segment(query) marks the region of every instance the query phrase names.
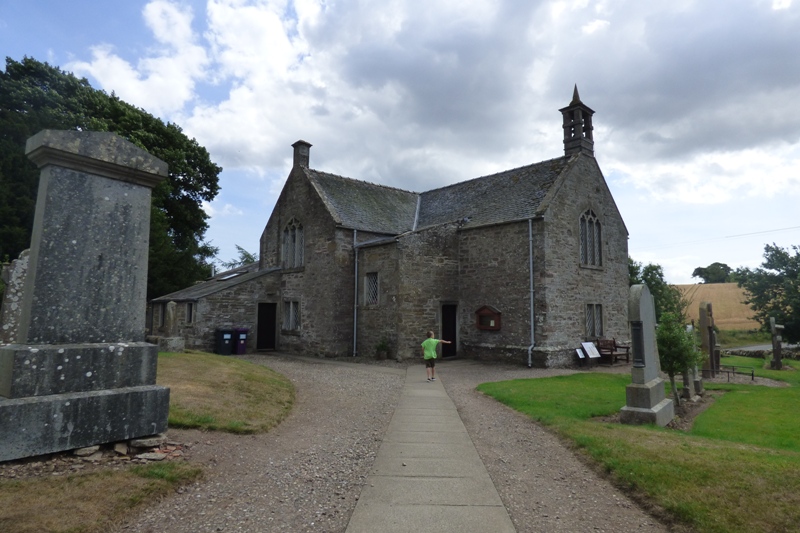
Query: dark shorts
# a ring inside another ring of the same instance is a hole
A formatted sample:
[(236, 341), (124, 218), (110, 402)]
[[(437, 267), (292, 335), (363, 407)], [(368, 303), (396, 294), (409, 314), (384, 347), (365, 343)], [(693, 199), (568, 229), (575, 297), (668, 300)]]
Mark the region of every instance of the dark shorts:
[(426, 368), (434, 368), (435, 366), (435, 358), (431, 358), (429, 359), (425, 359), (425, 364)]

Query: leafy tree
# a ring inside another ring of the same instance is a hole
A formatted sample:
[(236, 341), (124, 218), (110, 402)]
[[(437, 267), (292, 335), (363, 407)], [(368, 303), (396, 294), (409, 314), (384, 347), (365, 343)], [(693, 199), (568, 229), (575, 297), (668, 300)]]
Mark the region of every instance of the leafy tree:
[(774, 316), (777, 323), (785, 325), (782, 335), (788, 342), (795, 343), (800, 342), (800, 247), (791, 245), (791, 251), (773, 244), (765, 246), (764, 261), (760, 267), (755, 269), (739, 268), (735, 273), (738, 285), (744, 288), (747, 294), (745, 303), (749, 304), (755, 313), (755, 317), (762, 325), (762, 329), (769, 331), (769, 317)]
[(629, 257), (628, 261), (629, 273), (629, 286), (645, 283), (653, 297), (654, 301), (657, 322), (659, 323), (664, 312), (673, 312), (681, 321), (686, 322), (687, 310), (690, 302), (677, 286), (668, 284), (665, 280), (662, 267), (656, 264), (643, 265)]
[(232, 269), (249, 264), (257, 263), (259, 259), (258, 254), (249, 252), (237, 244), (236, 247), (238, 254), (238, 258), (227, 261), (220, 262), (221, 266), (227, 269)]
[(706, 267), (698, 267), (693, 271), (692, 276), (701, 278), (705, 284), (720, 283), (725, 283), (731, 281), (731, 274), (734, 270), (726, 264), (717, 262), (715, 262)]
[(169, 164), (169, 177), (153, 190), (148, 286), (148, 299), (189, 286), (210, 273), (209, 260), (217, 251), (202, 240), (209, 225), (201, 202), (213, 200), (219, 190), (218, 177), (222, 169), (211, 161), (208, 152), (193, 139), (189, 139), (176, 124), (164, 122), (143, 110), (126, 103), (114, 95), (92, 88), (89, 83), (57, 68), (30, 58), (17, 62), (7, 57), (5, 72), (0, 71), (0, 257), (7, 255), (14, 259), (30, 242), (39, 172), (24, 154), (26, 139), (43, 129), (57, 129), (114, 132)]
[(686, 331), (682, 319), (672, 311), (667, 311), (662, 314), (656, 333), (656, 340), (660, 359), (661, 369), (668, 374), (674, 401), (680, 406), (680, 395), (678, 394), (675, 376), (680, 375), (702, 361), (702, 355), (696, 344), (693, 333)]

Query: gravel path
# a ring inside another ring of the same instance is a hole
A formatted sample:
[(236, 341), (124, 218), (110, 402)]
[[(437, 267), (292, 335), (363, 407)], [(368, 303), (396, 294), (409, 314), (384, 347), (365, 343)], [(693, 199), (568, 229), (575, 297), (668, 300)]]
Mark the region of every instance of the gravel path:
[[(254, 362), (265, 365), (289, 377), (297, 388), (297, 403), (289, 418), (268, 434), (242, 437), (226, 434), (170, 429), (169, 439), (191, 444), (190, 459), (207, 465), (207, 478), (138, 513), (114, 531), (122, 532), (212, 532), (217, 531), (344, 532), (390, 420), (405, 379), (405, 366), (390, 362), (379, 365), (343, 365), (327, 360), (311, 360), (269, 355), (244, 357)], [(437, 373), (457, 407), (465, 425), (496, 486), (518, 532), (637, 531), (669, 531), (586, 466), (555, 437), (523, 416), (473, 390), (481, 382), (534, 376), (539, 377), (569, 373), (563, 370), (542, 370), (452, 360), (437, 365)]]

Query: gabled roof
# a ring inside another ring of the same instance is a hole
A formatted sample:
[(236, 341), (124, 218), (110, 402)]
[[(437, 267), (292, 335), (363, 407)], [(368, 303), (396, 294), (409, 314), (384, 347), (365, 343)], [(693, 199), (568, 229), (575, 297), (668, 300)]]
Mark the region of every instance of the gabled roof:
[(154, 303), (167, 303), (171, 301), (180, 302), (194, 301), (212, 294), (232, 287), (280, 269), (276, 268), (262, 270), (258, 271), (258, 263), (253, 263), (223, 272), (203, 282), (199, 282), (189, 287), (151, 300)]
[(554, 183), (567, 166), (569, 158), (562, 157), (458, 183), (442, 188), (423, 193), (417, 228), (422, 228), (455, 221), (463, 221), (462, 227), (472, 227), (526, 219), (536, 216), (541, 203)]
[(389, 235), (397, 235), (414, 230), (450, 222), (463, 221), (462, 227), (472, 227), (525, 219), (536, 216), (541, 203), (558, 177), (566, 167), (571, 158), (562, 157), (478, 178), (422, 193), (417, 193), (343, 177), (307, 168), (303, 169), (337, 224), (347, 228)]
[(352, 229), (392, 235), (396, 235), (412, 230), (416, 211), (418, 194), (394, 188), (343, 177), (315, 170), (304, 168), (304, 172), (316, 189), (337, 224)]

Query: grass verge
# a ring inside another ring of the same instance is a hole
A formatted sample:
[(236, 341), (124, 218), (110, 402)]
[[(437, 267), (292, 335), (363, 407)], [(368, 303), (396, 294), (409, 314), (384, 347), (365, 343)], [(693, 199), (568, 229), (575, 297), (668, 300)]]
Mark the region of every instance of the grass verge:
[[(800, 424), (800, 414), (795, 407), (800, 398), (795, 387), (773, 388), (760, 386), (709, 384), (707, 388), (729, 391), (696, 419), (692, 430), (685, 432), (650, 426), (631, 426), (595, 421), (593, 417), (613, 415), (625, 404), (625, 388), (631, 377), (605, 374), (576, 374), (571, 376), (481, 384), (478, 389), (549, 427), (572, 442), (631, 494), (663, 510), (663, 518), (689, 526), (700, 533), (770, 531), (797, 531), (800, 523), (800, 439), (791, 434)], [(758, 368), (757, 375), (795, 382), (798, 372), (792, 370), (772, 371)]]
[(717, 336), (717, 341), (723, 349), (733, 349), (745, 346), (759, 345), (766, 344), (771, 344), (771, 334), (765, 331), (749, 329), (735, 330), (730, 330), (720, 329)]
[(92, 473), (18, 481), (0, 480), (0, 531), (20, 533), (89, 533), (107, 530), (131, 510), (146, 502), (165, 495), (201, 476), (201, 469), (183, 462), (164, 462), (127, 468), (119, 471), (106, 470)]
[(169, 427), (195, 428), (245, 434), (266, 431), (275, 426), (288, 415), (294, 400), (294, 388), (290, 381), (268, 368), (233, 358), (200, 352), (181, 353), (159, 353), (158, 374), (158, 383), (171, 389), (170, 397)]
[[(79, 474), (10, 480), (0, 478), (0, 533), (93, 533), (106, 531), (133, 509), (169, 493), (201, 476), (202, 469), (186, 461), (166, 461)], [(186, 427), (245, 433), (266, 431), (276, 425), (288, 415), (294, 400), (294, 387), (286, 378), (265, 367), (233, 358), (197, 352), (159, 354), (158, 383), (171, 388), (169, 422), (170, 427)]]

